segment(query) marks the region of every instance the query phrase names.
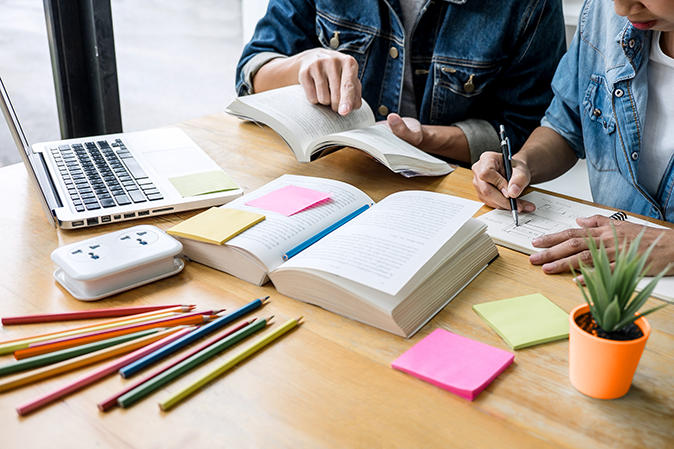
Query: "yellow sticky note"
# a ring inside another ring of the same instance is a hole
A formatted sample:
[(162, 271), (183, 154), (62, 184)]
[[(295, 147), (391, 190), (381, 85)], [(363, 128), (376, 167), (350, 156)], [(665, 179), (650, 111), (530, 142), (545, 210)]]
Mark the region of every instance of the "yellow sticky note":
[(208, 243), (220, 245), (247, 229), (265, 219), (264, 215), (241, 210), (214, 207), (187, 220), (173, 227), (167, 231), (168, 234)]
[(227, 174), (221, 171), (211, 171), (171, 178), (169, 180), (180, 194), (183, 198), (236, 189), (238, 186)]

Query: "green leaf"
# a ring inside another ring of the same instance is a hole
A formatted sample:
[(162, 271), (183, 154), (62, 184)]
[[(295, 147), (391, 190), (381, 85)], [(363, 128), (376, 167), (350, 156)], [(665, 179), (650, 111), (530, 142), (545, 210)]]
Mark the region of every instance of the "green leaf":
[(621, 315), (620, 313), (620, 309), (617, 296), (610, 303), (604, 313), (602, 329), (608, 332), (612, 332), (616, 330), (614, 326), (619, 323)]

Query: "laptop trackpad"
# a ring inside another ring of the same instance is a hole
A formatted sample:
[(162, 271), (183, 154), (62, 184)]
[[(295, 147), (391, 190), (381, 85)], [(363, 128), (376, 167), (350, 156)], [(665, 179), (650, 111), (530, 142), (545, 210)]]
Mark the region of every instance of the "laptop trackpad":
[(194, 148), (184, 147), (164, 150), (152, 151), (143, 153), (143, 155), (149, 163), (156, 171), (160, 175), (170, 178), (171, 177), (201, 172), (217, 170), (218, 168), (205, 156)]

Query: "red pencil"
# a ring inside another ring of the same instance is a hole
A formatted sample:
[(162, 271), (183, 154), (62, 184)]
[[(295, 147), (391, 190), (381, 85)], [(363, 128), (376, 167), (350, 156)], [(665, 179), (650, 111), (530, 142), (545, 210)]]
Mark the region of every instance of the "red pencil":
[(137, 314), (176, 307), (182, 307), (184, 312), (195, 309), (196, 305), (171, 304), (173, 305), (161, 305), (139, 306), (87, 310), (48, 314), (40, 314), (9, 317), (5, 317), (1, 320), (3, 325), (41, 323), (48, 322), (72, 320), (95, 318), (101, 318), (125, 316)]
[(257, 318), (254, 318), (241, 323), (230, 329), (227, 329), (196, 346), (172, 362), (164, 366), (160, 366), (141, 379), (133, 383), (109, 398), (99, 403), (98, 408), (102, 411), (106, 411), (117, 405), (117, 399), (123, 395), (149, 380), (208, 347), (245, 327), (254, 322)]
[(157, 350), (178, 339), (195, 329), (194, 327), (183, 329), (172, 334), (147, 346), (137, 350), (127, 355), (112, 361), (84, 375), (62, 387), (52, 392), (18, 406), (16, 410), (20, 415), (24, 415), (72, 392), (80, 389), (116, 371), (121, 367)]

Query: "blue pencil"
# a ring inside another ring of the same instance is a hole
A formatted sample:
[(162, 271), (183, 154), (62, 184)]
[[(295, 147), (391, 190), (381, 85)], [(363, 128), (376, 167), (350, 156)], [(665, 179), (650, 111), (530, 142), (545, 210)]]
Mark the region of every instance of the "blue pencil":
[(257, 299), (225, 316), (219, 318), (209, 323), (164, 347), (120, 369), (119, 374), (124, 378), (130, 377), (146, 367), (170, 355), (196, 340), (217, 330), (248, 313), (262, 306), (269, 297), (268, 296), (262, 299)]
[(293, 248), (283, 255), (283, 259), (287, 261), (288, 260), (300, 252), (318, 241), (336, 229), (340, 227), (362, 213), (369, 208), (372, 204), (366, 204), (322, 231), (311, 237), (302, 243)]

